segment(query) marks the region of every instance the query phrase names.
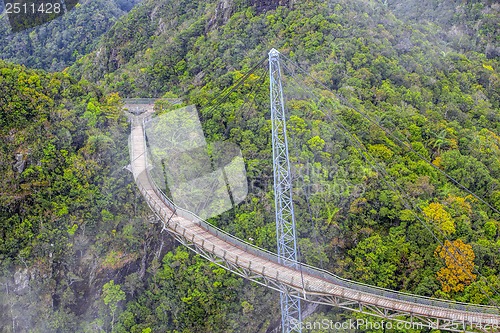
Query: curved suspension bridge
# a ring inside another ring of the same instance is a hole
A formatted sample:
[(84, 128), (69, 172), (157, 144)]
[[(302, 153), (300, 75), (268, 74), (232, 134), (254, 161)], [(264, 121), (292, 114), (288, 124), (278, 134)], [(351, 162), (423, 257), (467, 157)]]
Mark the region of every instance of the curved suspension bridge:
[(144, 198), (153, 212), (163, 223), (163, 229), (172, 235), (178, 241), (203, 257), (245, 278), (275, 290), (310, 302), (329, 305), (375, 316), (389, 320), (407, 323), (412, 323), (413, 327), (430, 328), (458, 332), (500, 332), (500, 313), (497, 307), (476, 305), (436, 299), (384, 289), (344, 279), (326, 271), (297, 262), (294, 268), (281, 264), (276, 254), (257, 247), (233, 236), (211, 225), (194, 214), (175, 205), (156, 185), (149, 173), (144, 125), (152, 114), (149, 112), (141, 116), (132, 116), (132, 125), (129, 145), (131, 161), (130, 167), (137, 185)]

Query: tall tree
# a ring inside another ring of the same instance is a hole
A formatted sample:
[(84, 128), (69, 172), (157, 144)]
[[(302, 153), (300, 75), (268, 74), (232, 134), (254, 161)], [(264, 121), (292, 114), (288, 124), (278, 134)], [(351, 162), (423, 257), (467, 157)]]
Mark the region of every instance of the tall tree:
[(440, 269), (437, 273), (437, 278), (442, 286), (442, 291), (446, 293), (453, 292), (463, 291), (466, 286), (471, 284), (476, 278), (476, 276), (473, 272), (475, 255), (471, 245), (465, 243), (460, 239), (451, 242), (446, 240), (443, 246), (438, 246), (435, 252), (436, 256), (444, 260), (446, 266)]
[(102, 294), (102, 298), (105, 305), (109, 306), (111, 313), (112, 318), (111, 323), (111, 332), (113, 332), (114, 328), (115, 315), (118, 308), (118, 302), (125, 300), (125, 292), (123, 292), (120, 285), (115, 285), (114, 280), (110, 280), (108, 283), (104, 284)]

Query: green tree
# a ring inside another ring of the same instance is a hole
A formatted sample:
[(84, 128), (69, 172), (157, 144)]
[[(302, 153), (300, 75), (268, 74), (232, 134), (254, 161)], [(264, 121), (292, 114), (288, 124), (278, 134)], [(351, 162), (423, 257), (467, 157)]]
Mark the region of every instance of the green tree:
[(444, 260), (446, 266), (440, 269), (437, 273), (437, 278), (441, 283), (443, 292), (447, 293), (452, 292), (456, 292), (464, 290), (465, 286), (469, 285), (476, 279), (476, 275), (473, 272), (475, 255), (471, 245), (465, 243), (461, 239), (451, 242), (446, 240), (443, 246), (438, 246), (435, 251), (436, 256)]
[(118, 306), (119, 302), (126, 299), (125, 294), (122, 290), (120, 285), (115, 285), (114, 280), (110, 280), (109, 282), (103, 285), (103, 290), (101, 296), (104, 304), (108, 306), (111, 312), (111, 332), (113, 332), (114, 328), (116, 311), (118, 310)]
[(455, 233), (455, 224), (450, 213), (448, 213), (442, 204), (438, 203), (431, 203), (425, 207), (424, 206), (423, 212), (426, 218), (426, 220), (430, 222), (438, 228), (436, 229), (442, 232), (446, 237), (454, 233)]

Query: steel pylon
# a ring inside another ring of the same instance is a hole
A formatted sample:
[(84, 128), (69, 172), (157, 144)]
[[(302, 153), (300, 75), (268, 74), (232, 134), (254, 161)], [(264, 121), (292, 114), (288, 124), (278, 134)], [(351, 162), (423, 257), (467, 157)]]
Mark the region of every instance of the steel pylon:
[[(290, 167), (288, 148), (286, 129), (286, 118), (284, 100), (281, 77), (280, 54), (276, 49), (272, 49), (269, 53), (270, 95), (270, 101), (272, 129), (273, 165), (276, 227), (278, 254), (279, 262), (290, 267), (299, 268), (297, 262), (297, 254), (296, 233), (294, 213), (292, 193), (293, 188)], [(287, 289), (281, 291), (280, 296), (282, 327), (283, 333), (297, 332), (301, 332), (301, 310), (300, 299), (289, 294)]]

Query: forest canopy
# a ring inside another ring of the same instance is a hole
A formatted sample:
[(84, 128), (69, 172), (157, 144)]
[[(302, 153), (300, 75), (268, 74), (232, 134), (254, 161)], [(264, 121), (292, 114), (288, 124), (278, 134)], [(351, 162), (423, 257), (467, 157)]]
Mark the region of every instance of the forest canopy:
[[(18, 325), (42, 330), (128, 332), (257, 332), (278, 326), (276, 294), (242, 279), (178, 247), (162, 233), (127, 172), (127, 125), (122, 110), (121, 97), (163, 97), (155, 106), (157, 114), (186, 105), (196, 105), (207, 141), (229, 140), (240, 147), (249, 181), (249, 195), (240, 206), (208, 221), (238, 237), (273, 251), (276, 247), (267, 70), (261, 67), (214, 109), (212, 101), (230, 88), (273, 47), (279, 49), (287, 60), (286, 91), (291, 162), (296, 186), (294, 200), (301, 260), (349, 279), (377, 286), (427, 296), (491, 305), (500, 303), (499, 259), (500, 241), (500, 86), (498, 46), (498, 6), (491, 1), (299, 1), (239, 1), (147, 0), (119, 19), (102, 37), (87, 56), (63, 56), (64, 61), (77, 62), (66, 71), (49, 74), (0, 61), (0, 167), (5, 177), (0, 178), (0, 256), (3, 272), (29, 280), (39, 301), (30, 307), (24, 290), (0, 294), (0, 323), (7, 322), (24, 311), (29, 317)], [(354, 315), (320, 306), (312, 318), (344, 318)], [(61, 61), (52, 53), (33, 62), (55, 62), (58, 69)], [(172, 98), (183, 101), (181, 105), (168, 102)], [(422, 11), (405, 12), (418, 6)]]

